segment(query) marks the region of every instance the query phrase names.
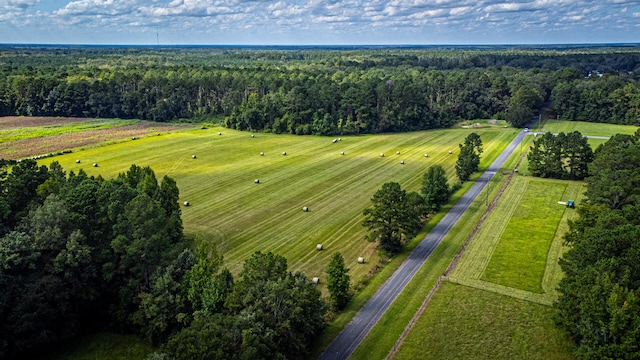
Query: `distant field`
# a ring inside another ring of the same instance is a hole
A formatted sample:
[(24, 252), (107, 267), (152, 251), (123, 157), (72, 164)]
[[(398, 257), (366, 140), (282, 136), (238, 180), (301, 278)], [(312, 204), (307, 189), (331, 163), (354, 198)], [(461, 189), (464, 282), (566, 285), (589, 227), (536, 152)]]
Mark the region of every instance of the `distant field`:
[(38, 117), (0, 117), (0, 158), (9, 159), (17, 159), (59, 152), (63, 150), (91, 146), (109, 141), (114, 141), (152, 135), (187, 128), (192, 126), (179, 125), (135, 120), (103, 119)]
[(596, 136), (605, 136), (609, 137), (618, 134), (633, 134), (638, 130), (637, 126), (586, 122), (579, 121), (547, 120), (542, 131), (556, 133), (562, 132), (567, 133), (575, 131), (580, 131), (583, 135)]
[[(378, 262), (375, 244), (364, 241), (365, 232), (361, 224), (363, 209), (369, 205), (371, 196), (384, 182), (396, 181), (408, 190), (417, 191), (427, 167), (437, 164), (443, 165), (453, 182), (458, 145), (471, 130), (462, 129), (368, 136), (343, 137), (341, 142), (333, 143), (329, 137), (256, 134), (252, 138), (249, 133), (217, 128), (173, 133), (114, 144), (50, 158), (45, 161), (59, 161), (67, 171), (83, 169), (91, 175), (114, 176), (127, 170), (131, 164), (153, 167), (159, 179), (167, 174), (176, 180), (181, 193), (181, 201), (189, 201), (191, 206), (181, 209), (187, 235), (198, 234), (215, 243), (224, 256), (226, 265), (235, 273), (239, 270), (244, 259), (256, 250), (276, 252), (288, 258), (291, 270), (302, 270), (309, 276), (319, 276), (322, 280), (328, 259), (333, 252), (340, 251), (345, 258), (354, 282), (365, 277)], [(477, 129), (485, 144), (482, 167), (493, 160), (514, 135), (512, 129)], [(357, 265), (357, 256), (364, 256), (367, 264)], [(325, 249), (319, 253), (315, 248), (317, 243), (322, 243)], [(309, 206), (310, 212), (302, 212), (302, 206)]]
[(560, 330), (556, 328), (551, 319), (554, 309), (543, 305), (465, 286), (444, 282), (429, 304), (419, 321), (408, 336), (394, 359), (436, 359), (440, 360), (455, 359), (488, 359), (521, 360), (573, 359), (571, 343)]

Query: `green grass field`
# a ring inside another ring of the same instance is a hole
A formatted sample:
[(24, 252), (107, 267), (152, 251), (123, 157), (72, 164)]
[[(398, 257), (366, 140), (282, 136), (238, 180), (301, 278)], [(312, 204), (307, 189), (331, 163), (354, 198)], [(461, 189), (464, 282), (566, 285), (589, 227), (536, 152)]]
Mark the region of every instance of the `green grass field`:
[[(385, 182), (394, 181), (411, 191), (419, 190), (422, 177), (430, 165), (439, 164), (445, 168), (450, 179), (454, 179), (454, 164), (457, 158), (458, 145), (471, 130), (462, 129), (368, 136), (343, 137), (342, 141), (335, 143), (328, 137), (257, 134), (214, 128), (156, 136), (85, 150), (51, 158), (45, 161), (59, 161), (67, 171), (83, 169), (91, 175), (114, 176), (127, 170), (131, 164), (153, 167), (158, 178), (168, 174), (176, 180), (181, 193), (181, 201), (189, 201), (191, 206), (181, 208), (186, 234), (191, 236), (197, 234), (215, 243), (224, 257), (226, 266), (236, 273), (245, 259), (256, 250), (275, 252), (288, 258), (290, 270), (302, 270), (309, 276), (319, 276), (322, 282), (326, 265), (332, 252), (340, 251), (345, 259), (354, 283), (365, 277), (377, 265), (378, 257), (375, 244), (364, 241), (365, 230), (362, 226), (362, 212), (370, 203), (371, 196)], [(474, 129), (482, 137), (485, 149), (481, 166), (486, 166), (510, 141), (514, 133), (511, 129)], [(365, 265), (357, 264), (357, 256), (365, 256)], [(316, 251), (316, 243), (322, 243), (326, 250)], [(302, 206), (309, 206), (310, 212), (302, 212)], [(259, 179), (261, 184), (255, 184), (253, 179)]]
[(542, 131), (556, 133), (562, 132), (567, 133), (575, 131), (580, 131), (583, 135), (596, 136), (605, 136), (609, 137), (618, 134), (626, 134), (633, 135), (638, 130), (637, 126), (610, 124), (597, 123), (577, 121), (551, 120), (547, 120)]
[(572, 346), (563, 333), (555, 327), (551, 319), (554, 309), (547, 306), (495, 293), (460, 285), (444, 282), (432, 299), (419, 321), (407, 337), (394, 359), (488, 359), (521, 360), (571, 359)]
[(487, 222), (486, 228), (492, 228), (486, 232), (486, 236), (495, 236), (499, 239), (481, 279), (493, 283), (533, 292), (542, 292), (542, 278), (544, 274), (549, 247), (554, 237), (559, 222), (566, 207), (557, 203), (559, 201), (567, 201), (567, 195), (573, 198), (575, 194), (566, 195), (567, 185), (553, 182), (537, 181), (530, 178), (525, 180), (521, 177), (517, 177), (510, 185), (509, 194), (500, 200), (503, 206), (496, 210), (494, 217), (498, 219), (510, 219), (506, 223), (494, 220)]

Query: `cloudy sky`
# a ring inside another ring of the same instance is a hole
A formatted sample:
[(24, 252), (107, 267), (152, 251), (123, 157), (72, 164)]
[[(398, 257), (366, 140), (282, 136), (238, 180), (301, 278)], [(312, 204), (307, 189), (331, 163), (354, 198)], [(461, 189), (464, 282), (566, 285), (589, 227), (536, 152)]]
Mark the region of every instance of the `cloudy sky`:
[(0, 43), (73, 44), (259, 44), (516, 44), (615, 43), (640, 42), (640, 0), (323, 0), (171, 0), (0, 0)]

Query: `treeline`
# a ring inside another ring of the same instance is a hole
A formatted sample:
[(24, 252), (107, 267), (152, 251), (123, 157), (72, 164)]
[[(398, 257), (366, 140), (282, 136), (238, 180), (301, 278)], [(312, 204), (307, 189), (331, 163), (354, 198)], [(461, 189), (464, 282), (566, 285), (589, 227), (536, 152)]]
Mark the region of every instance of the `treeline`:
[(561, 258), (560, 264), (565, 274), (559, 285), (560, 296), (556, 304), (557, 312), (556, 320), (574, 339), (579, 357), (585, 359), (635, 359), (640, 357), (640, 242), (640, 152), (639, 133), (635, 136), (617, 135), (596, 149), (594, 159), (590, 166), (587, 181), (586, 201), (580, 204), (578, 211), (580, 215), (579, 219), (570, 223), (570, 230), (565, 237), (566, 243), (572, 247)]
[(186, 119), (226, 118), (225, 123), (230, 128), (298, 134), (349, 134), (406, 131), (446, 127), (461, 119), (493, 118), (506, 119), (516, 126), (526, 126), (552, 93), (556, 112), (565, 119), (638, 124), (640, 56), (635, 52), (593, 50), (584, 54), (546, 50), (526, 49), (499, 51), (431, 49), (289, 50), (186, 49), (87, 49), (81, 48), (43, 49), (19, 48), (5, 53), (0, 58), (0, 115), (130, 118), (159, 121)]
[(55, 162), (49, 167), (39, 166), (31, 159), (12, 165), (4, 161), (0, 165), (0, 305), (0, 359), (34, 358), (79, 335), (105, 329), (144, 336), (158, 346), (161, 358), (240, 359), (304, 358), (313, 339), (325, 326), (324, 317), (327, 307), (315, 285), (302, 274), (287, 272), (287, 261), (279, 255), (256, 253), (246, 261), (237, 279), (222, 265), (222, 257), (205, 241), (196, 241), (195, 247), (183, 237), (178, 188), (173, 180), (166, 176), (159, 182), (150, 168), (135, 166), (111, 180), (87, 176), (83, 171), (68, 174)]

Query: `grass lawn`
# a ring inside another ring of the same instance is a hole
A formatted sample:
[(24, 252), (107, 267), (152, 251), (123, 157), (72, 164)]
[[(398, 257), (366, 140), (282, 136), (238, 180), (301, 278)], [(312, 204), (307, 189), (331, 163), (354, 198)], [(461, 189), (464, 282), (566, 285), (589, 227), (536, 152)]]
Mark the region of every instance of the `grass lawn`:
[[(317, 276), (322, 280), (331, 254), (337, 251), (342, 252), (354, 283), (360, 281), (378, 264), (376, 245), (364, 240), (365, 230), (362, 226), (362, 212), (370, 203), (370, 198), (385, 182), (396, 181), (409, 191), (418, 191), (424, 174), (430, 166), (437, 164), (444, 166), (450, 179), (454, 178), (458, 146), (471, 131), (477, 132), (484, 142), (483, 167), (494, 159), (513, 137), (514, 130), (501, 128), (469, 130), (465, 129), (441, 130), (396, 134), (342, 137), (342, 141), (335, 143), (329, 137), (256, 134), (252, 138), (249, 133), (220, 128), (212, 128), (148, 137), (50, 158), (46, 162), (59, 161), (67, 171), (84, 169), (89, 175), (100, 175), (109, 178), (127, 170), (131, 164), (153, 167), (158, 179), (167, 174), (176, 180), (181, 194), (181, 202), (189, 200), (190, 206), (181, 209), (186, 234), (192, 236), (197, 234), (214, 243), (224, 256), (225, 265), (237, 274), (243, 261), (255, 251), (270, 251), (286, 256), (291, 271), (302, 270), (310, 277)], [(365, 256), (366, 264), (356, 264), (359, 256)], [(325, 251), (316, 251), (316, 243), (323, 244)], [(309, 212), (302, 212), (303, 206), (309, 206)]]
[(423, 314), (404, 342), (394, 359), (503, 359), (507, 360), (560, 359), (572, 359), (572, 345), (563, 333), (555, 327), (551, 319), (554, 309), (547, 306), (465, 286), (444, 282), (434, 296)]
[(578, 131), (584, 135), (595, 136), (605, 136), (609, 137), (618, 134), (633, 134), (638, 130), (638, 126), (622, 125), (614, 124), (596, 123), (579, 121), (547, 120), (543, 128), (544, 132), (560, 133), (558, 132), (570, 133), (568, 132)]
[(499, 219), (510, 219), (506, 223), (502, 221), (487, 221), (487, 231), (486, 236), (497, 236), (499, 240), (481, 279), (486, 281), (532, 292), (542, 292), (542, 278), (544, 274), (549, 247), (554, 237), (559, 222), (566, 208), (557, 201), (567, 201), (567, 185), (544, 181), (531, 178), (516, 177), (510, 186), (509, 190), (501, 200), (502, 206), (496, 209), (493, 217)]

